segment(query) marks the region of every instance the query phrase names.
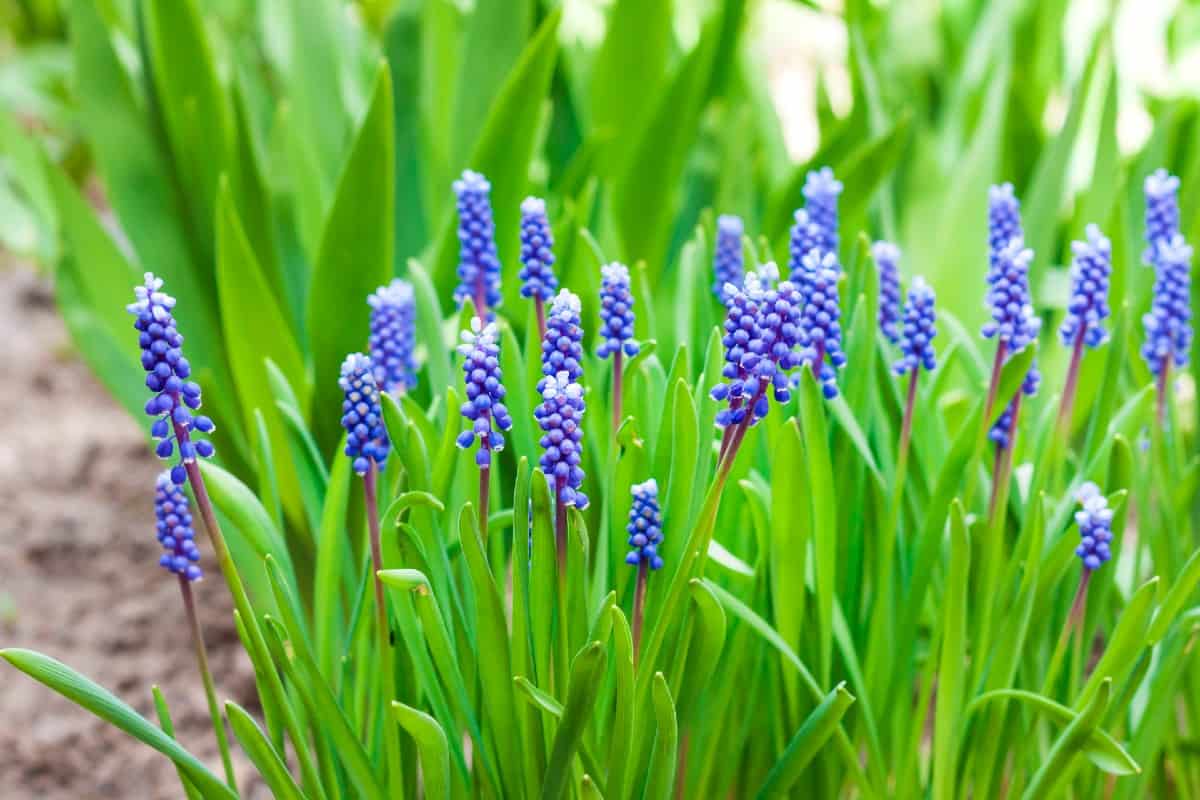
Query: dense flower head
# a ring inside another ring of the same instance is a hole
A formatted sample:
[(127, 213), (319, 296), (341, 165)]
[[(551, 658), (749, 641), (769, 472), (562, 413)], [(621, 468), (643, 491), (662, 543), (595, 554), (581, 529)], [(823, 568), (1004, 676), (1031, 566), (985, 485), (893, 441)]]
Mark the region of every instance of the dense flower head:
[(556, 502), (582, 509), (588, 504), (588, 498), (580, 489), (585, 475), (580, 465), (582, 460), (581, 445), (583, 436), (582, 419), (585, 409), (582, 387), (571, 379), (565, 370), (544, 380), (540, 390), (543, 400), (535, 410), (534, 415), (543, 433), (538, 443), (545, 450), (539, 461), (540, 467), (549, 480), (556, 493)]
[(986, 277), (989, 285), (986, 300), (992, 319), (983, 326), (982, 333), (985, 338), (995, 337), (1004, 344), (1009, 354), (1020, 351), (1037, 337), (1041, 324), (1033, 309), (1028, 274), (1033, 252), (1025, 247), (1022, 238), (1013, 238), (1001, 249), (994, 265)]
[(1060, 338), (1064, 344), (1071, 345), (1078, 336), (1089, 347), (1096, 347), (1108, 337), (1102, 323), (1110, 314), (1107, 298), (1111, 268), (1111, 244), (1096, 225), (1088, 225), (1086, 232), (1087, 242), (1072, 241), (1073, 261), (1070, 269), (1071, 285), (1071, 295), (1068, 302), (1067, 315), (1059, 330)]
[(845, 364), (846, 358), (841, 346), (840, 312), (838, 283), (840, 272), (836, 254), (814, 250), (806, 256), (804, 262), (809, 278), (808, 291), (802, 291), (805, 300), (800, 321), (800, 362), (810, 366), (821, 385), (824, 396), (829, 399), (837, 396), (836, 370)]
[(553, 269), (555, 258), (553, 251), (553, 237), (546, 213), (545, 201), (540, 198), (528, 197), (521, 203), (520, 258), (522, 266), (518, 276), (522, 283), (519, 293), (526, 298), (539, 298), (544, 301), (551, 300), (559, 284)]
[(878, 271), (879, 291), (878, 324), (884, 337), (894, 344), (900, 340), (898, 325), (901, 315), (901, 294), (899, 274), (900, 249), (894, 244), (883, 240), (872, 244), (872, 255)]
[(990, 186), (989, 193), (988, 220), (989, 224), (989, 263), (994, 268), (1002, 253), (1012, 240), (1016, 238), (1025, 239), (1020, 214), (1020, 205), (1011, 183)]
[(354, 472), (364, 476), (369, 470), (372, 460), (381, 471), (389, 455), (390, 445), (384, 425), (379, 392), (375, 381), (373, 365), (370, 358), (361, 353), (354, 353), (347, 356), (342, 365), (339, 386), (344, 390), (342, 425), (347, 432), (345, 454), (352, 459)]
[(145, 405), (145, 413), (155, 419), (151, 428), (152, 436), (158, 440), (155, 451), (159, 458), (170, 459), (178, 445), (180, 460), (170, 471), (170, 478), (178, 486), (187, 480), (185, 465), (194, 462), (197, 457), (209, 458), (215, 451), (210, 441), (191, 439), (194, 432), (211, 433), (215, 427), (210, 417), (190, 413), (201, 407), (201, 389), (197, 383), (188, 380), (191, 373), (190, 365), (182, 351), (183, 338), (177, 330), (173, 315), (176, 299), (161, 291), (164, 281), (148, 271), (144, 276), (144, 284), (134, 288), (136, 301), (126, 307), (136, 318), (134, 326), (138, 331), (142, 365), (147, 374), (144, 384), (155, 394)]
[(807, 285), (807, 274), (804, 259), (813, 250), (822, 248), (822, 232), (820, 226), (812, 220), (807, 210), (798, 208), (794, 214), (794, 223), (790, 230), (788, 268), (790, 281), (799, 288)]
[(1160, 375), (1169, 363), (1176, 367), (1188, 364), (1192, 335), (1190, 302), (1189, 298), (1192, 249), (1178, 233), (1170, 242), (1159, 242), (1155, 256), (1156, 272), (1151, 310), (1142, 317), (1146, 338), (1142, 348), (1142, 354), (1154, 375)]
[(458, 435), (457, 446), (465, 449), (478, 439), (479, 448), (476, 454), (476, 464), (484, 468), (491, 465), (491, 453), (504, 449), (504, 439), (501, 432), (512, 428), (512, 419), (503, 401), (505, 394), (499, 360), (498, 334), (494, 321), (483, 325), (478, 318), (472, 318), (470, 330), (462, 332), (462, 343), (457, 349), (463, 357), (466, 399), (461, 408), (461, 415), (472, 422), (472, 427)]
[(459, 220), (457, 232), (460, 244), (460, 260), (457, 272), (459, 284), (455, 292), (455, 299), (459, 306), (468, 298), (475, 301), (478, 313), (484, 313), (481, 305), (491, 309), (501, 303), (501, 270), (495, 240), (495, 228), (490, 200), (491, 183), (482, 175), (466, 169), (460, 179), (453, 183)]
[(934, 291), (921, 276), (917, 276), (908, 291), (904, 312), (904, 317), (900, 348), (903, 357), (895, 363), (893, 368), (898, 376), (923, 368), (929, 372), (936, 367), (935, 349), (933, 343), (936, 333), (936, 312)]
[(744, 279), (744, 261), (742, 239), (744, 231), (744, 225), (740, 217), (733, 215), (721, 215), (717, 221), (716, 238), (713, 264), (714, 274), (713, 293), (724, 302), (723, 289), (727, 283), (740, 288)]
[(601, 324), (599, 334), (601, 341), (596, 353), (601, 359), (622, 351), (631, 358), (639, 352), (639, 345), (633, 340), (635, 319), (633, 308), (634, 300), (630, 287), (630, 272), (624, 264), (614, 262), (601, 267), (600, 306)]
[(412, 285), (397, 278), (368, 296), (368, 303), (371, 308), (369, 342), (370, 357), (375, 371), (376, 385), (385, 391), (394, 392), (414, 388), (417, 382), (415, 356), (415, 326), (416, 310)]
[(1160, 244), (1169, 244), (1180, 231), (1180, 213), (1178, 203), (1179, 178), (1160, 168), (1146, 178), (1144, 182), (1145, 212), (1145, 233), (1147, 244), (1143, 259), (1148, 263), (1154, 264)]
[(756, 272), (746, 274), (743, 291), (730, 289), (723, 342), (726, 352), (723, 376), (726, 380), (711, 389), (711, 396), (718, 401), (729, 401), (729, 406), (717, 413), (716, 424), (721, 427), (739, 424), (750, 414), (750, 424), (756, 424), (769, 410), (768, 389), (776, 402), (785, 403), (790, 399), (790, 380), (787, 373), (798, 364), (802, 299), (798, 290), (788, 280), (773, 286), (764, 283)]
[(837, 252), (839, 244), (838, 198), (843, 188), (842, 183), (836, 179), (831, 168), (827, 166), (807, 173), (805, 184), (802, 191), (805, 198), (808, 215), (819, 228), (821, 233), (820, 245), (823, 250)]
[(628, 565), (636, 566), (645, 563), (650, 569), (657, 570), (662, 568), (664, 562), (656, 550), (662, 540), (662, 521), (658, 495), (658, 487), (655, 479), (649, 479), (643, 483), (634, 485), (630, 488), (633, 498), (626, 530), (629, 535), (628, 544), (631, 549), (625, 560)]
[(578, 381), (582, 375), (582, 348), (581, 303), (578, 296), (566, 289), (561, 289), (552, 302), (548, 313), (546, 330), (542, 343), (542, 372), (545, 377), (538, 382), (539, 392), (544, 382), (564, 370), (572, 381)]
[(157, 477), (155, 500), (157, 538), (164, 550), (159, 562), (163, 568), (189, 581), (196, 581), (204, 576), (198, 564), (201, 556), (196, 544), (188, 498), (182, 488), (174, 483), (169, 472), (163, 472)]
[(1076, 497), (1082, 507), (1074, 516), (1079, 529), (1081, 541), (1075, 552), (1081, 558), (1084, 568), (1090, 571), (1097, 569), (1111, 558), (1111, 552), (1113, 511), (1108, 506), (1107, 500), (1098, 487), (1093, 482), (1086, 482), (1077, 492)]

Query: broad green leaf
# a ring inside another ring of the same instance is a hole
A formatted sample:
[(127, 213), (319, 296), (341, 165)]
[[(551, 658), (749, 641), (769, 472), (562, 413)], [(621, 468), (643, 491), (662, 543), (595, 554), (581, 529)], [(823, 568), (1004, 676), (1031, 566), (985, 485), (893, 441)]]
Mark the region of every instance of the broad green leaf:
[(565, 702), (558, 729), (555, 734), (552, 750), (540, 796), (545, 800), (557, 800), (565, 795), (570, 775), (571, 763), (587, 725), (592, 716), (599, 687), (599, 681), (606, 662), (606, 655), (602, 642), (592, 642), (584, 647), (572, 661)]
[(956, 501), (952, 504), (950, 516), (950, 562), (946, 594), (943, 603), (945, 611), (942, 624), (942, 649), (940, 657), (938, 703), (935, 711), (933, 797), (949, 800), (955, 796), (955, 782), (960, 730), (959, 716), (963, 698), (966, 664), (966, 614), (970, 565), (970, 544), (964, 508)]
[(432, 800), (439, 798), (447, 800), (451, 797), (449, 774), (449, 752), (446, 734), (438, 722), (425, 713), (398, 702), (392, 702), (392, 711), (401, 725), (416, 740), (421, 761), (424, 792), (424, 796)]
[(660, 797), (664, 798), (672, 796), (678, 769), (677, 756), (679, 732), (674, 703), (664, 675), (660, 671), (654, 675), (652, 693), (653, 704), (656, 726), (654, 747), (650, 762), (645, 793), (645, 797)]
[(98, 717), (158, 751), (172, 760), (207, 798), (221, 798), (236, 800), (236, 795), (205, 767), (202, 763), (176, 743), (172, 738), (105, 689), (55, 659), (27, 649), (12, 648), (0, 650), (0, 656), (15, 667)]
[(329, 453), (338, 439), (342, 389), (337, 385), (341, 363), (347, 354), (365, 349), (369, 323), (368, 295), (393, 275), (394, 139), (391, 76), (385, 64), (379, 65), (369, 109), (357, 133), (344, 166), (322, 236), (310, 290), (307, 313), (307, 326), (311, 340), (315, 391), (313, 407), (315, 433), (323, 452)]
[[(155, 685), (151, 688), (157, 715), (163, 732), (175, 739), (174, 729), (168, 706), (159, 686)], [(189, 800), (203, 800), (199, 793), (189, 780), (185, 771), (177, 765), (176, 770), (181, 782), (181, 786)]]
[(834, 503), (837, 491), (828, 444), (827, 424), (821, 390), (810, 369), (801, 370), (799, 393), (801, 430), (803, 438), (810, 491), (811, 525), (814, 554), (815, 589), (820, 648), (820, 673), (823, 681), (830, 673), (832, 662), (832, 625), (834, 597), (836, 586), (836, 558), (837, 518)]
[(274, 797), (284, 800), (304, 800), (305, 796), (288, 771), (283, 759), (249, 713), (232, 701), (227, 701), (225, 705), (227, 715), (235, 735)]
[(838, 728), (841, 719), (855, 699), (846, 689), (844, 682), (837, 685), (808, 716), (792, 738), (781, 757), (774, 765), (756, 796), (761, 799), (787, 794), (808, 765)]
[(1111, 696), (1112, 678), (1106, 677), (1097, 683), (1096, 689), (1084, 707), (1064, 729), (1052, 746), (1049, 753), (1034, 775), (1022, 796), (1023, 800), (1034, 800), (1051, 795), (1069, 773), (1067, 767), (1078, 751), (1094, 734), (1107, 707)]

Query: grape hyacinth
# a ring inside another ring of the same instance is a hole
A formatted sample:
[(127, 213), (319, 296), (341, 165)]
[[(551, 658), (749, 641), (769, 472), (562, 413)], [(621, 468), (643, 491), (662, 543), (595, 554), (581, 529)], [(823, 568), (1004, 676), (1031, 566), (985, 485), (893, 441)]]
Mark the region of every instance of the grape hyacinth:
[(1170, 242), (1159, 242), (1155, 256), (1156, 272), (1151, 310), (1143, 318), (1146, 339), (1141, 352), (1152, 373), (1164, 381), (1170, 367), (1185, 366), (1188, 362), (1192, 334), (1189, 298), (1192, 249), (1178, 233)]
[(567, 371), (563, 370), (543, 381), (541, 391), (543, 402), (535, 409), (534, 416), (543, 432), (539, 444), (545, 450), (539, 461), (539, 465), (555, 489), (556, 504), (561, 507), (572, 506), (582, 509), (588, 505), (588, 498), (580, 489), (585, 476), (581, 466), (582, 419), (585, 409), (582, 387), (572, 379)]
[(412, 285), (397, 277), (368, 297), (368, 303), (371, 307), (369, 344), (370, 356), (374, 369), (376, 385), (385, 392), (401, 392), (414, 388), (417, 382), (415, 356), (415, 325), (416, 311)]
[(730, 284), (736, 287), (742, 286), (744, 278), (744, 264), (742, 238), (744, 231), (743, 222), (740, 217), (733, 215), (722, 215), (717, 219), (716, 241), (714, 251), (714, 274), (713, 293), (724, 303), (723, 291), (726, 284)]
[(921, 370), (932, 371), (936, 366), (935, 349), (932, 342), (936, 334), (935, 292), (921, 276), (917, 276), (908, 291), (904, 312), (903, 330), (899, 342), (902, 358), (894, 364), (893, 371), (900, 376)]
[(189, 502), (183, 490), (173, 482), (168, 471), (159, 475), (156, 483), (155, 512), (157, 523), (157, 539), (165, 550), (159, 562), (163, 568), (187, 581), (197, 581), (203, 577), (203, 572), (197, 564), (200, 559), (200, 553), (196, 544)]
[(633, 340), (635, 319), (633, 308), (634, 299), (630, 290), (630, 272), (624, 264), (613, 262), (602, 267), (601, 272), (600, 298), (601, 302), (600, 313), (601, 323), (599, 335), (602, 339), (596, 354), (601, 358), (622, 353), (631, 357), (639, 353), (639, 345)]
[(753, 272), (746, 275), (746, 284), (742, 289), (727, 283), (725, 290), (727, 311), (722, 342), (725, 349), (725, 365), (722, 372), (725, 381), (714, 386), (710, 393), (711, 397), (719, 403), (728, 400), (729, 406), (718, 411), (715, 420), (717, 427), (730, 428), (739, 425), (747, 415), (743, 403), (747, 399), (744, 390), (748, 369), (743, 365), (751, 342), (757, 335), (759, 304), (761, 292), (757, 278)]
[(370, 358), (360, 353), (354, 353), (347, 356), (342, 365), (339, 383), (345, 394), (341, 422), (348, 434), (344, 453), (352, 459), (354, 472), (365, 476), (370, 470), (373, 461), (381, 471), (385, 465), (390, 451), (390, 445), (384, 426), (379, 394), (374, 375), (374, 369)]
[(794, 214), (794, 223), (790, 230), (789, 247), (789, 280), (803, 292), (809, 281), (809, 277), (804, 259), (812, 250), (821, 248), (822, 234), (820, 226), (813, 222), (805, 209), (797, 209)]
[(805, 295), (803, 309), (799, 324), (801, 349), (799, 362), (809, 366), (820, 383), (824, 397), (831, 399), (837, 396), (836, 370), (845, 364), (846, 358), (841, 348), (841, 337), (838, 280), (840, 270), (835, 253), (814, 250), (805, 257), (804, 263), (811, 282)]
[(559, 284), (553, 269), (555, 258), (553, 251), (553, 239), (546, 212), (545, 200), (528, 196), (521, 204), (520, 256), (522, 267), (518, 276), (522, 283), (520, 291), (522, 297), (546, 302), (552, 299)]
[(1111, 552), (1113, 511), (1108, 506), (1107, 500), (1095, 483), (1087, 482), (1081, 486), (1075, 496), (1083, 508), (1075, 513), (1075, 520), (1079, 528), (1081, 541), (1075, 552), (1081, 559), (1085, 570), (1094, 571), (1111, 558)]
[[(1000, 250), (987, 278), (989, 285), (987, 300), (993, 318), (983, 326), (982, 334), (986, 338), (996, 338), (998, 342), (997, 365), (1001, 364), (1036, 340), (1042, 322), (1034, 315), (1028, 281), (1028, 269), (1034, 253), (1024, 246), (1022, 238), (1013, 238)], [(1019, 405), (1017, 399), (1013, 398), (989, 431), (989, 438), (1004, 450), (1010, 443), (1009, 433), (1014, 424), (1014, 413)], [(1035, 395), (1040, 382), (1040, 373), (1034, 361), (1022, 382), (1021, 393), (1027, 396)]]
[(1063, 344), (1070, 346), (1079, 338), (1088, 348), (1093, 348), (1104, 342), (1108, 335), (1102, 323), (1110, 314), (1107, 298), (1111, 268), (1111, 244), (1096, 225), (1091, 224), (1086, 227), (1086, 242), (1072, 241), (1073, 260), (1070, 271), (1071, 283), (1071, 295), (1068, 302), (1067, 315), (1059, 330), (1060, 339)]
[(631, 490), (633, 498), (627, 529), (629, 535), (628, 544), (631, 550), (627, 555), (625, 561), (632, 566), (646, 565), (649, 569), (658, 570), (662, 568), (663, 562), (656, 549), (662, 540), (662, 519), (658, 496), (658, 487), (655, 479), (649, 479), (643, 483), (632, 485)]
[(1011, 183), (990, 186), (989, 193), (988, 222), (989, 226), (989, 261), (991, 268), (995, 269), (1002, 253), (1014, 238), (1025, 239), (1020, 214), (1020, 205)]
[(1159, 249), (1161, 245), (1170, 243), (1180, 231), (1180, 214), (1177, 195), (1180, 184), (1180, 179), (1161, 167), (1144, 180), (1145, 214), (1145, 233), (1147, 245), (1143, 258), (1147, 264), (1156, 264)]
[(878, 271), (879, 293), (878, 323), (882, 333), (887, 340), (894, 344), (900, 342), (900, 334), (897, 326), (901, 316), (901, 294), (898, 265), (900, 257), (900, 249), (895, 245), (884, 240), (872, 244), (872, 256)]
[(538, 391), (559, 372), (566, 372), (570, 381), (578, 381), (582, 374), (582, 348), (581, 303), (578, 296), (566, 289), (561, 289), (552, 302), (548, 316), (546, 332), (542, 341), (542, 370), (544, 377), (537, 384)]
[(462, 432), (457, 439), (458, 447), (465, 449), (478, 439), (479, 448), (476, 454), (477, 466), (490, 467), (492, 452), (498, 452), (504, 448), (503, 432), (512, 429), (512, 419), (503, 401), (505, 394), (499, 360), (498, 334), (495, 323), (482, 324), (475, 317), (471, 322), (471, 330), (462, 332), (462, 343), (457, 349), (464, 357), (463, 365), (466, 387), (466, 399), (461, 408), (461, 415), (473, 423), (471, 429)]
[(475, 302), (477, 316), (487, 317), (490, 309), (501, 303), (500, 279), (501, 271), (495, 240), (495, 229), (490, 199), (491, 184), (483, 175), (467, 169), (453, 185), (456, 197), (459, 222), (457, 231), (460, 244), (460, 261), (457, 272), (459, 283), (454, 295), (459, 308), (468, 297)]
[(806, 201), (806, 208), (809, 218), (819, 227), (820, 233), (819, 245), (823, 250), (837, 253), (839, 244), (838, 198), (843, 188), (842, 183), (836, 179), (831, 168), (827, 166), (808, 173), (802, 191)]
[(191, 437), (194, 432), (209, 434), (216, 428), (209, 417), (190, 413), (201, 407), (201, 389), (197, 383), (187, 380), (191, 373), (190, 366), (182, 351), (183, 337), (178, 333), (172, 311), (177, 299), (162, 292), (163, 281), (152, 273), (146, 272), (143, 285), (135, 288), (136, 302), (127, 305), (127, 311), (137, 317), (134, 326), (138, 331), (142, 366), (147, 373), (145, 384), (155, 395), (145, 405), (145, 413), (155, 419), (150, 431), (158, 443), (154, 449), (160, 459), (169, 459), (178, 447), (180, 460), (169, 472), (172, 482), (179, 486), (187, 481), (186, 464), (192, 464), (197, 457), (206, 458), (213, 456), (214, 448), (208, 440), (194, 441)]

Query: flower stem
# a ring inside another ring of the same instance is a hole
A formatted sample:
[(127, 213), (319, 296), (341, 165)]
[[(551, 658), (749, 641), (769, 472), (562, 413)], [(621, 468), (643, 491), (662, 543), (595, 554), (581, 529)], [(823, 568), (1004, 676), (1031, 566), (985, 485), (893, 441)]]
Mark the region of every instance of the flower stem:
[(568, 526), (566, 504), (560, 499), (566, 484), (566, 479), (557, 479), (555, 497), (555, 528), (558, 569), (557, 616), (558, 627), (556, 640), (557, 656), (554, 666), (555, 685), (560, 697), (565, 699), (568, 680), (570, 658), (567, 577), (568, 561)]
[(1085, 568), (1081, 576), (1080, 582), (1047, 670), (1041, 693), (1049, 697), (1053, 684), (1057, 679), (1060, 672), (1072, 631), (1077, 628), (1081, 631), (1086, 605), (1086, 601), (1091, 571)]
[[(380, 681), (385, 709), (393, 698), (395, 676), (393, 651), (384, 588), (378, 574), (383, 568), (381, 541), (381, 532), (377, 498), (378, 466), (372, 457), (363, 480), (364, 498), (367, 513), (369, 544), (371, 557), (380, 653)], [(388, 772), (399, 769), (401, 764), (400, 747), (396, 724), (385, 711), (383, 723)], [(389, 785), (400, 785), (398, 770)]]
[(1081, 326), (1073, 343), (1072, 354), (1066, 377), (1056, 425), (1056, 434), (1062, 438), (1069, 433), (1069, 427), (1073, 414), (1073, 409), (1078, 386), (1078, 377), (1082, 358), (1085, 327)]
[(181, 574), (178, 578), (187, 620), (213, 726), (228, 786), (237, 794), (236, 781), (233, 768), (227, 734), (221, 714), (214, 683), (208, 660), (207, 653), (196, 609), (190, 581)]
[(623, 377), (622, 363), (623, 359), (623, 352), (618, 349), (613, 355), (612, 420), (613, 433), (615, 437), (622, 421)]
[(483, 272), (484, 271), (480, 270), (475, 282), (473, 297), (477, 317), (481, 323), (486, 323), (487, 312), (486, 291)]
[(539, 337), (539, 342), (545, 339), (546, 326), (545, 307), (544, 301), (540, 294), (536, 294), (534, 298), (535, 309), (537, 321)]
[(1164, 361), (1163, 365), (1156, 379), (1156, 421), (1160, 430), (1164, 429), (1166, 424), (1167, 400), (1167, 393), (1169, 385), (1169, 375), (1172, 364), (1172, 358), (1169, 354)]
[(481, 466), (479, 472), (479, 518), (478, 522), (482, 543), (486, 546), (488, 539), (488, 523), (490, 492), (490, 466)]
[(635, 668), (637, 664), (640, 648), (640, 643), (644, 611), (644, 607), (647, 578), (647, 566), (644, 559), (639, 562), (634, 597), (632, 624), (633, 653)]
[(998, 342), (992, 368), (987, 397), (984, 410), (983, 423), (985, 427), (990, 424), (998, 393), (1001, 373), (1007, 349), (1006, 342), (1002, 340)]

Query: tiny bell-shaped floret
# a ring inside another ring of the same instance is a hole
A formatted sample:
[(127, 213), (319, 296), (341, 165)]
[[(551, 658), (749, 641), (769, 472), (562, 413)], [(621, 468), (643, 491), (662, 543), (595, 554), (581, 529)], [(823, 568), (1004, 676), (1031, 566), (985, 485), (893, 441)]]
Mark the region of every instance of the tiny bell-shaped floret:
[(1112, 530), (1113, 511), (1108, 506), (1107, 500), (1095, 483), (1087, 482), (1077, 492), (1076, 497), (1082, 508), (1075, 513), (1075, 520), (1078, 526), (1081, 540), (1075, 552), (1081, 558), (1085, 570), (1094, 571), (1111, 558)]
[(934, 291), (921, 276), (917, 276), (909, 289), (905, 306), (903, 326), (899, 347), (903, 357), (895, 363), (893, 369), (897, 375), (903, 375), (922, 368), (931, 372), (936, 366), (935, 350), (933, 343), (936, 333), (936, 312)]
[(885, 338), (894, 344), (900, 340), (898, 326), (901, 314), (901, 293), (898, 267), (900, 256), (900, 249), (890, 242), (880, 241), (872, 245), (872, 255), (878, 271), (879, 293), (878, 324)]
[(543, 400), (535, 410), (534, 415), (542, 433), (539, 443), (543, 450), (539, 465), (556, 493), (556, 502), (581, 509), (588, 505), (588, 497), (580, 490), (585, 474), (581, 467), (583, 430), (582, 419), (585, 409), (582, 387), (571, 379), (566, 371), (562, 371), (544, 381), (541, 390)]
[(457, 231), (460, 245), (460, 259), (457, 272), (459, 283), (454, 297), (460, 308), (468, 297), (476, 303), (476, 312), (482, 314), (485, 306), (490, 309), (501, 303), (501, 270), (495, 240), (495, 228), (490, 200), (491, 183), (481, 174), (467, 169), (454, 184), (459, 222)]
[(1096, 347), (1108, 337), (1102, 323), (1110, 314), (1107, 299), (1111, 266), (1111, 244), (1094, 223), (1086, 228), (1087, 242), (1072, 242), (1073, 261), (1070, 269), (1071, 291), (1066, 316), (1059, 330), (1060, 340), (1066, 345), (1071, 346), (1078, 336), (1090, 348)]
[(361, 353), (354, 353), (347, 356), (342, 365), (339, 386), (344, 390), (342, 425), (347, 432), (345, 454), (352, 459), (354, 472), (363, 476), (369, 471), (372, 460), (381, 471), (389, 455), (390, 445), (384, 426), (379, 393), (374, 376), (374, 369), (370, 358)]
[(631, 486), (631, 491), (633, 498), (627, 526), (628, 544), (631, 549), (625, 560), (630, 566), (638, 566), (643, 563), (654, 571), (662, 568), (664, 562), (658, 552), (658, 548), (662, 540), (662, 520), (658, 497), (658, 486), (653, 478), (642, 483)]
[(843, 189), (842, 183), (836, 179), (831, 168), (826, 166), (820, 169), (808, 172), (802, 191), (806, 201), (806, 208), (809, 218), (820, 228), (821, 236), (819, 246), (826, 251), (837, 253), (839, 244), (838, 198)]
[(188, 499), (182, 488), (174, 483), (167, 471), (157, 477), (155, 499), (157, 538), (164, 551), (159, 560), (160, 566), (188, 581), (195, 581), (202, 578), (203, 573), (198, 564), (201, 556), (196, 544), (192, 518)]
[(416, 386), (415, 341), (415, 323), (416, 313), (413, 289), (406, 281), (396, 278), (369, 296), (368, 303), (371, 308), (369, 341), (370, 357), (374, 367), (377, 386), (384, 391), (391, 392), (408, 390)]
[(522, 283), (520, 290), (522, 296), (529, 299), (538, 298), (548, 302), (553, 296), (559, 284), (553, 269), (555, 258), (553, 251), (553, 239), (546, 212), (545, 200), (528, 196), (521, 204), (520, 255), (522, 266), (518, 276)]
[(734, 215), (722, 215), (717, 219), (716, 237), (713, 266), (714, 274), (713, 293), (724, 303), (723, 288), (726, 283), (741, 287), (744, 277), (744, 259), (742, 241), (744, 230), (742, 218)]
[(488, 467), (491, 463), (491, 454), (503, 449), (505, 442), (502, 432), (512, 428), (512, 419), (503, 401), (505, 394), (499, 360), (498, 334), (495, 323), (481, 324), (478, 318), (471, 318), (471, 331), (464, 331), (458, 351), (464, 357), (463, 364), (466, 399), (461, 408), (461, 415), (472, 423), (471, 428), (462, 432), (457, 439), (458, 446), (465, 449), (477, 440), (479, 445), (475, 460), (479, 467)]
[(603, 266), (601, 270), (600, 309), (601, 326), (599, 332), (600, 344), (596, 353), (601, 359), (622, 351), (631, 358), (639, 352), (639, 345), (633, 340), (635, 323), (634, 300), (631, 292), (629, 269), (623, 264), (614, 262)]
[(581, 302), (577, 295), (564, 288), (555, 297), (548, 312), (546, 331), (542, 343), (542, 372), (545, 377), (538, 382), (538, 390), (549, 378), (564, 370), (572, 381), (578, 381), (582, 374), (582, 349)]

